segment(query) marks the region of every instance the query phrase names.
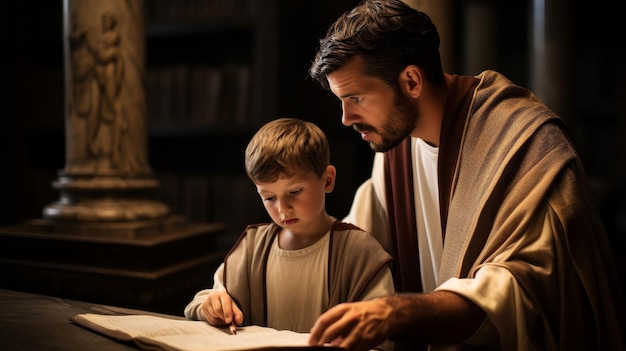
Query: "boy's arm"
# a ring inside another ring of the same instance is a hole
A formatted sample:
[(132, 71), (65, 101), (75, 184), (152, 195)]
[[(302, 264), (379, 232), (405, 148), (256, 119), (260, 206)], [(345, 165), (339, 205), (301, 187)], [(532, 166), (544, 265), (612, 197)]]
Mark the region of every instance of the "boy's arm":
[(206, 320), (200, 308), (202, 304), (207, 298), (209, 294), (215, 291), (224, 291), (226, 290), (223, 284), (224, 262), (218, 268), (214, 274), (214, 283), (212, 289), (204, 289), (197, 292), (191, 302), (185, 307), (184, 312), (184, 316), (189, 319), (196, 320)]

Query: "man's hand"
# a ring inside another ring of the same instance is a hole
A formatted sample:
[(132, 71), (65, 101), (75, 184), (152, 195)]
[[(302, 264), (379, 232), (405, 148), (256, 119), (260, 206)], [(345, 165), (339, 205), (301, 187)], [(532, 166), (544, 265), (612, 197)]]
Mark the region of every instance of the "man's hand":
[(219, 326), (230, 325), (232, 321), (237, 325), (243, 324), (243, 313), (234, 302), (228, 293), (224, 291), (217, 291), (209, 294), (206, 300), (201, 304), (201, 310), (208, 323), (215, 326)]
[(353, 351), (370, 350), (388, 339), (402, 338), (409, 342), (424, 343), (457, 343), (472, 336), (486, 317), (485, 312), (467, 298), (450, 291), (441, 290), (428, 293), (414, 293), (390, 295), (367, 301), (339, 304), (320, 316), (311, 330), (309, 345), (321, 345), (328, 343)]
[(391, 326), (391, 318), (392, 308), (383, 297), (373, 300), (339, 304), (330, 309), (319, 317), (311, 330), (309, 345), (321, 345), (328, 343), (353, 351), (362, 350), (369, 350), (379, 345), (388, 338)]

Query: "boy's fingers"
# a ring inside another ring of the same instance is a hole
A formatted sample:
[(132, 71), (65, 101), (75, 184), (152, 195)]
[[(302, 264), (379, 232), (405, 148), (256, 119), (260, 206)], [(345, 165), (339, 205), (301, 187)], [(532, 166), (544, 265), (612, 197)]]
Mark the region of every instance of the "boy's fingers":
[(233, 302), (229, 295), (225, 294), (224, 294), (220, 296), (221, 309), (222, 308), (223, 319), (226, 324), (230, 324), (233, 320)]
[(239, 325), (243, 323), (243, 319), (244, 319), (243, 313), (235, 303), (232, 304), (233, 315), (233, 319), (235, 323), (235, 324)]

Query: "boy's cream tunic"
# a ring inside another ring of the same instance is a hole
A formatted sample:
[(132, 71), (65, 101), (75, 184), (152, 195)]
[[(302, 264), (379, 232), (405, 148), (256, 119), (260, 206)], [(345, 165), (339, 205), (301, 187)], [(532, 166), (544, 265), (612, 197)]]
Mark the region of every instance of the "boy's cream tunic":
[(390, 267), (391, 257), (373, 237), (352, 225), (337, 221), (326, 235), (312, 246), (298, 250), (283, 250), (278, 247), (276, 238), (281, 228), (275, 224), (251, 225), (244, 232), (214, 275), (214, 288), (200, 291), (185, 308), (185, 317), (192, 319), (205, 319), (200, 312), (200, 306), (210, 293), (216, 290), (227, 290), (243, 311), (245, 324), (263, 325), (278, 329), (287, 329), (299, 332), (308, 332), (320, 314), (338, 303), (368, 299), (394, 293), (393, 282)]

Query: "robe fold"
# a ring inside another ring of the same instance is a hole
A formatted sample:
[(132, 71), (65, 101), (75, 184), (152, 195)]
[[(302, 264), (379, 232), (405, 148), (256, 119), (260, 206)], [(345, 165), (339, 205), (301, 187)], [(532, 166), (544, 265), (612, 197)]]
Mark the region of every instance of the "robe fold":
[[(491, 326), (498, 332), (497, 346), (504, 350), (625, 350), (624, 300), (610, 246), (590, 191), (582, 165), (561, 119), (526, 89), (515, 85), (495, 71), (486, 71), (476, 77), (448, 76), (450, 102), (444, 114), (438, 164), (443, 247), (438, 290), (452, 291), (468, 298), (485, 311)], [(394, 274), (397, 291), (420, 291), (420, 273), (417, 255), (410, 142), (410, 138), (383, 155), (385, 164), (377, 169), (376, 160), (372, 176), (359, 190), (348, 219), (366, 230), (377, 228), (379, 239), (386, 249), (399, 259)], [(469, 348), (472, 340), (450, 349)], [(384, 173), (383, 190), (376, 179)], [(381, 228), (389, 228), (386, 237)]]

